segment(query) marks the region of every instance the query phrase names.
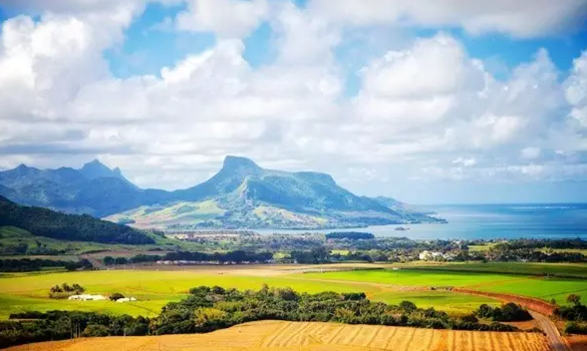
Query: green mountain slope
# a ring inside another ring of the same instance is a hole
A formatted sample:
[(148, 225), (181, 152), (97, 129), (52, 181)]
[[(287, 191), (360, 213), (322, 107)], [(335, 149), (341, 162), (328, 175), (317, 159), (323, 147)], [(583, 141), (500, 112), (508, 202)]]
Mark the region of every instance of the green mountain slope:
[(144, 228), (185, 229), (222, 227), (227, 228), (296, 228), (301, 229), (351, 227), (373, 225), (433, 222), (438, 220), (400, 206), (390, 206), (386, 203), (366, 197), (360, 197), (337, 185), (330, 175), (312, 172), (287, 172), (263, 169), (247, 158), (228, 156), (219, 172), (207, 181), (192, 188), (173, 192), (173, 197), (179, 201), (151, 206), (144, 206), (107, 217), (106, 219), (122, 223), (131, 223), (135, 226)]
[(44, 208), (23, 206), (15, 204), (0, 195), (0, 227), (14, 227), (22, 229), (34, 235), (61, 240), (84, 241), (113, 244), (152, 244), (156, 241), (151, 237), (135, 229), (125, 226), (94, 218), (88, 215), (74, 215), (57, 212)]
[(261, 168), (251, 160), (241, 157), (227, 156), (220, 171), (208, 180), (191, 188), (169, 192), (155, 189), (141, 189), (127, 180), (117, 168), (112, 170), (95, 160), (85, 165), (81, 169), (65, 168), (41, 170), (23, 165), (11, 170), (0, 172), (0, 194), (19, 204), (44, 207), (68, 213), (86, 214), (124, 224), (148, 228), (183, 229), (220, 227), (227, 228), (328, 228), (441, 221), (417, 211), (393, 199), (358, 196), (339, 186), (330, 175), (316, 172), (286, 172)]

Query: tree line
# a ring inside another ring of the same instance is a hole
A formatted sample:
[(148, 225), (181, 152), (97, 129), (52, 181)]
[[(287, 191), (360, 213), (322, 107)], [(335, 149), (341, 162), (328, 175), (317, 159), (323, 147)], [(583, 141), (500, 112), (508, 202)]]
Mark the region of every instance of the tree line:
[(59, 260), (21, 258), (23, 259), (0, 259), (0, 272), (20, 272), (39, 271), (45, 267), (62, 267), (69, 271), (81, 269), (92, 269), (93, 267), (92, 263), (85, 259), (76, 262)]
[(121, 257), (115, 257), (107, 256), (103, 258), (104, 265), (116, 265), (134, 263), (149, 263), (159, 261), (180, 261), (203, 262), (218, 262), (222, 263), (229, 262), (241, 263), (246, 262), (254, 262), (265, 263), (270, 262), (273, 258), (272, 252), (248, 252), (241, 250), (236, 250), (223, 253), (217, 252), (213, 253), (209, 253), (194, 251), (184, 251), (170, 252), (164, 255), (155, 255), (139, 254), (129, 258)]
[(242, 290), (203, 286), (190, 289), (188, 297), (181, 301), (169, 303), (163, 307), (159, 316), (151, 319), (141, 317), (119, 316), (73, 311), (30, 312), (11, 314), (10, 321), (0, 322), (0, 348), (32, 342), (65, 339), (82, 336), (151, 335), (196, 333), (213, 331), (246, 322), (264, 320), (311, 321), (397, 326), (404, 326), (441, 329), (498, 331), (518, 331), (516, 327), (496, 322), (490, 324), (480, 323), (474, 315), (459, 317), (450, 317), (447, 313), (430, 308), (426, 309), (419, 308), (412, 302), (404, 301), (397, 305), (393, 305), (367, 300), (365, 293), (347, 293), (325, 292), (314, 294), (300, 293), (288, 288), (272, 288), (264, 284), (260, 290)]

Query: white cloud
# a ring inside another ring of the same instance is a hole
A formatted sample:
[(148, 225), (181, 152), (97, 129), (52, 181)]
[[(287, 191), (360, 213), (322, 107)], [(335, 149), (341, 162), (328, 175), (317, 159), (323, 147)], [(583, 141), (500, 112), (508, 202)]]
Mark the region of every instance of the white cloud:
[(453, 160), (452, 163), (456, 165), (461, 165), (467, 167), (475, 165), (477, 163), (475, 158), (466, 158), (460, 157), (458, 158)]
[(288, 2), (276, 9), (277, 14), (273, 20), (273, 26), (278, 36), (277, 40), (278, 54), (278, 58), (282, 64), (295, 65), (316, 63), (317, 62), (325, 62), (333, 59), (332, 49), (341, 41), (339, 29), (326, 21), (322, 18), (306, 11), (297, 8), (294, 4)]
[(267, 0), (253, 0), (249, 1), (237, 0), (187, 0), (188, 6), (188, 10), (181, 13), (176, 18), (178, 29), (200, 32), (213, 32), (224, 38), (241, 38), (246, 36), (258, 26), (263, 19), (267, 16), (269, 9), (269, 4)]
[[(481, 61), (471, 58), (461, 42), (445, 33), (415, 40), (401, 49), (390, 50), (367, 62), (359, 73), (359, 94), (350, 98), (345, 95), (345, 72), (333, 51), (343, 42), (345, 27), (332, 21), (312, 6), (303, 10), (286, 2), (271, 6), (260, 1), (242, 3), (243, 11), (235, 1), (223, 0), (223, 4), (201, 1), (180, 18), (191, 22), (190, 30), (210, 30), (221, 35), (214, 46), (200, 53), (188, 55), (172, 65), (161, 68), (159, 75), (140, 75), (122, 79), (111, 76), (102, 52), (123, 40), (123, 31), (144, 4), (130, 1), (105, 13), (90, 2), (67, 13), (47, 12), (36, 22), (24, 15), (3, 22), (0, 46), (0, 150), (3, 168), (25, 162), (43, 166), (78, 165), (96, 156), (113, 166), (117, 165), (142, 186), (175, 188), (193, 185), (211, 175), (226, 154), (248, 155), (266, 166), (326, 171), (361, 190), (398, 179), (468, 179), (525, 180), (586, 179), (584, 154), (587, 150), (584, 125), (587, 54), (576, 60), (567, 80), (561, 84), (562, 76), (545, 51), (539, 51), (531, 61), (517, 66), (506, 80), (494, 78)], [(242, 39), (264, 19), (270, 10), (276, 61), (254, 68), (243, 58), (245, 47)], [(367, 21), (374, 14), (357, 12), (357, 22)], [(381, 21), (387, 21), (387, 8), (380, 10)], [(228, 6), (221, 14), (215, 6)], [(340, 2), (341, 10), (352, 3)]]
[[(466, 58), (466, 54), (460, 44), (454, 38), (441, 34), (429, 39), (419, 39), (408, 51), (388, 52), (381, 61), (375, 62), (363, 71), (363, 87), (367, 92), (378, 96), (399, 98), (406, 97), (427, 97), (452, 93), (462, 89), (483, 87), (483, 74), (482, 70)], [(455, 68), (450, 70), (446, 69), (451, 65)]]
[(527, 147), (521, 150), (521, 157), (525, 159), (531, 160), (539, 158), (541, 154), (541, 149), (536, 147)]
[(584, 51), (580, 57), (574, 60), (571, 74), (567, 79), (565, 83), (566, 88), (565, 95), (568, 102), (572, 107), (570, 116), (579, 122), (582, 127), (587, 129), (587, 51)]
[(509, 34), (516, 37), (532, 37), (553, 34), (570, 30), (584, 21), (587, 10), (587, 2), (583, 0), (561, 0), (557, 1), (545, 0), (496, 0), (492, 1), (474, 0), (438, 0), (422, 1), (400, 0), (366, 0), (362, 1), (348, 0), (314, 0), (309, 3), (313, 10), (336, 21), (340, 21), (356, 25), (369, 26), (376, 24), (411, 25), (434, 28), (441, 26), (461, 27), (474, 34), (494, 32)]

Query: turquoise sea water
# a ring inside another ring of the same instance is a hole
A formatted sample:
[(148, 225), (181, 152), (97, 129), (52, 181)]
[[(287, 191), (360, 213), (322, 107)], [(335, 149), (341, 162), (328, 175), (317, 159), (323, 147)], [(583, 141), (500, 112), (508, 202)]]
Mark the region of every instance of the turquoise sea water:
[[(426, 206), (425, 209), (436, 212), (437, 216), (447, 220), (448, 224), (424, 224), (402, 225), (410, 230), (404, 231), (395, 230), (396, 225), (382, 226), (374, 226), (358, 229), (326, 230), (310, 231), (314, 232), (351, 231), (355, 230), (369, 232), (379, 236), (403, 236), (414, 239), (426, 240), (431, 239), (486, 239), (509, 238), (579, 238), (587, 239), (587, 204), (506, 204), (504, 205), (450, 205)], [(296, 233), (309, 231), (260, 229), (255, 231), (262, 233)]]

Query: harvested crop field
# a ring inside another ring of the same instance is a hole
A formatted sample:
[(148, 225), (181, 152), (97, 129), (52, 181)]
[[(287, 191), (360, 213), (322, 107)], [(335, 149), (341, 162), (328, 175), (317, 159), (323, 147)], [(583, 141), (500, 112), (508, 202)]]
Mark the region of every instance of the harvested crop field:
[(471, 351), (475, 350), (500, 351), (546, 351), (550, 349), (542, 334), (531, 333), (479, 332), (424, 329), (362, 325), (348, 325), (331, 323), (305, 322), (264, 321), (248, 323), (207, 334), (152, 336), (148, 337), (126, 337), (92, 338), (32, 344), (7, 349), (14, 351), (169, 351), (205, 350), (210, 351), (265, 350), (295, 350), (316, 351), (320, 350), (345, 351), (373, 350), (422, 351), (440, 350), (447, 351)]

